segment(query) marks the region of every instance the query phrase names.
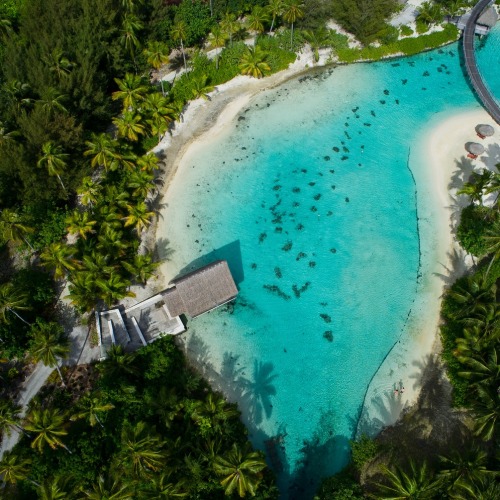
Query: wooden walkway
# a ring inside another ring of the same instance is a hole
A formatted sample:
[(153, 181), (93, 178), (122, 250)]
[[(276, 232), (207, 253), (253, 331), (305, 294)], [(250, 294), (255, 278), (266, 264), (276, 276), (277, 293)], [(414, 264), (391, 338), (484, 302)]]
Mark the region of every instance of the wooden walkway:
[(495, 121), (500, 125), (500, 107), (498, 103), (487, 88), (479, 72), (476, 61), (474, 48), (476, 21), (487, 7), (494, 3), (494, 0), (479, 0), (471, 12), (463, 34), (463, 49), (466, 69), (472, 84), (483, 105)]

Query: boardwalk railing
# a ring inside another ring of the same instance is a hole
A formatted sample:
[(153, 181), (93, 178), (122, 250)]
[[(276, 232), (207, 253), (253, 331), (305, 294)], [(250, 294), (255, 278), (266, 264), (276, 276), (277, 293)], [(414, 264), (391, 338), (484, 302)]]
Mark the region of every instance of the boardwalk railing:
[(494, 0), (480, 0), (472, 10), (463, 34), (463, 49), (466, 69), (472, 84), (478, 96), (486, 109), (495, 121), (500, 125), (500, 107), (486, 86), (479, 72), (476, 61), (474, 47), (476, 23), (478, 19), (487, 7), (494, 3)]

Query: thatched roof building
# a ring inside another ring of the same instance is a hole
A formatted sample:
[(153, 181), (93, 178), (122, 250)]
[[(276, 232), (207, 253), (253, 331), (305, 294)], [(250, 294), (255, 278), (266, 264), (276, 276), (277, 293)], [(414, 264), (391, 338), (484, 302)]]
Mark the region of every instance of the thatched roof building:
[(473, 142), (469, 142), (465, 144), (465, 149), (471, 154), (475, 156), (481, 155), (485, 150), (484, 146), (481, 144)]
[(498, 14), (496, 10), (493, 6), (491, 6), (483, 12), (477, 21), (477, 24), (485, 26), (491, 28), (495, 25), (498, 20)]
[(493, 135), (494, 133), (494, 129), (491, 125), (487, 124), (478, 124), (475, 128), (477, 135), (481, 138), (489, 137)]
[(219, 260), (174, 280), (169, 284), (174, 285), (162, 293), (165, 304), (171, 317), (187, 314), (193, 318), (211, 310), (232, 300), (237, 296), (238, 291), (226, 261)]

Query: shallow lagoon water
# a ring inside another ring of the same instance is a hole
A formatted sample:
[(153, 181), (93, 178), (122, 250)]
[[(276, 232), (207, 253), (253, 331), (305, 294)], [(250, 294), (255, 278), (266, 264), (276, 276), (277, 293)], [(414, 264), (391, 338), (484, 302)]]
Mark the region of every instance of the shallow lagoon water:
[[(188, 157), (189, 165), (182, 175), (182, 187), (169, 195), (169, 207), (165, 212), (174, 268), (187, 270), (221, 257), (227, 259), (241, 291), (235, 303), (189, 322), (189, 332), (184, 336), (189, 351), (230, 398), (240, 403), (252, 443), (265, 451), (265, 441), (274, 436), (282, 437), (275, 447), (278, 459), (269, 461), (279, 472), (279, 484), (284, 497), (309, 499), (320, 478), (339, 470), (349, 460), (349, 440), (353, 437), (369, 383), (392, 346), (414, 334), (407, 326), (413, 305), (435, 257), (436, 235), (420, 233), (418, 217), (425, 217), (431, 229), (433, 201), (415, 179), (425, 166), (421, 156), (412, 151), (430, 121), (461, 109), (479, 107), (461, 70), (457, 43), (440, 50), (401, 60), (318, 70), (256, 97), (239, 116), (234, 127), (202, 151)], [(495, 53), (499, 29), (479, 51), (479, 64), (486, 66)], [(498, 75), (492, 74), (491, 89), (497, 88)], [(397, 381), (387, 381), (388, 390)]]

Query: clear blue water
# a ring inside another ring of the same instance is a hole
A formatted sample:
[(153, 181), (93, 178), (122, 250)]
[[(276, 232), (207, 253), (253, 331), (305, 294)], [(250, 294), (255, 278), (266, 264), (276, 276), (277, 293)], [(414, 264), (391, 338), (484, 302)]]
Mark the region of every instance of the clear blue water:
[[(282, 435), (281, 446), (275, 447), (282, 467), (277, 477), (284, 497), (309, 499), (320, 478), (338, 471), (349, 461), (349, 441), (353, 436), (369, 382), (394, 343), (405, 334), (405, 327), (425, 266), (421, 268), (422, 258), (432, 260), (433, 240), (419, 241), (416, 187), (420, 205), (426, 201), (425, 186), (416, 186), (411, 171), (424, 166), (408, 160), (416, 139), (437, 116), (479, 106), (461, 70), (457, 43), (443, 49), (402, 60), (318, 70), (259, 96), (241, 113), (233, 129), (189, 159), (189, 169), (183, 174), (182, 187), (170, 196), (166, 212), (167, 236), (173, 246), (172, 265), (178, 269), (190, 269), (220, 257), (228, 260), (241, 292), (233, 307), (223, 308), (190, 322), (184, 338), (189, 352), (230, 399), (242, 402), (243, 418), (253, 444), (265, 451), (265, 440)], [(493, 59), (499, 57), (499, 29), (479, 51), (479, 61), (488, 76), (488, 84), (500, 94), (500, 79), (490, 66)]]

